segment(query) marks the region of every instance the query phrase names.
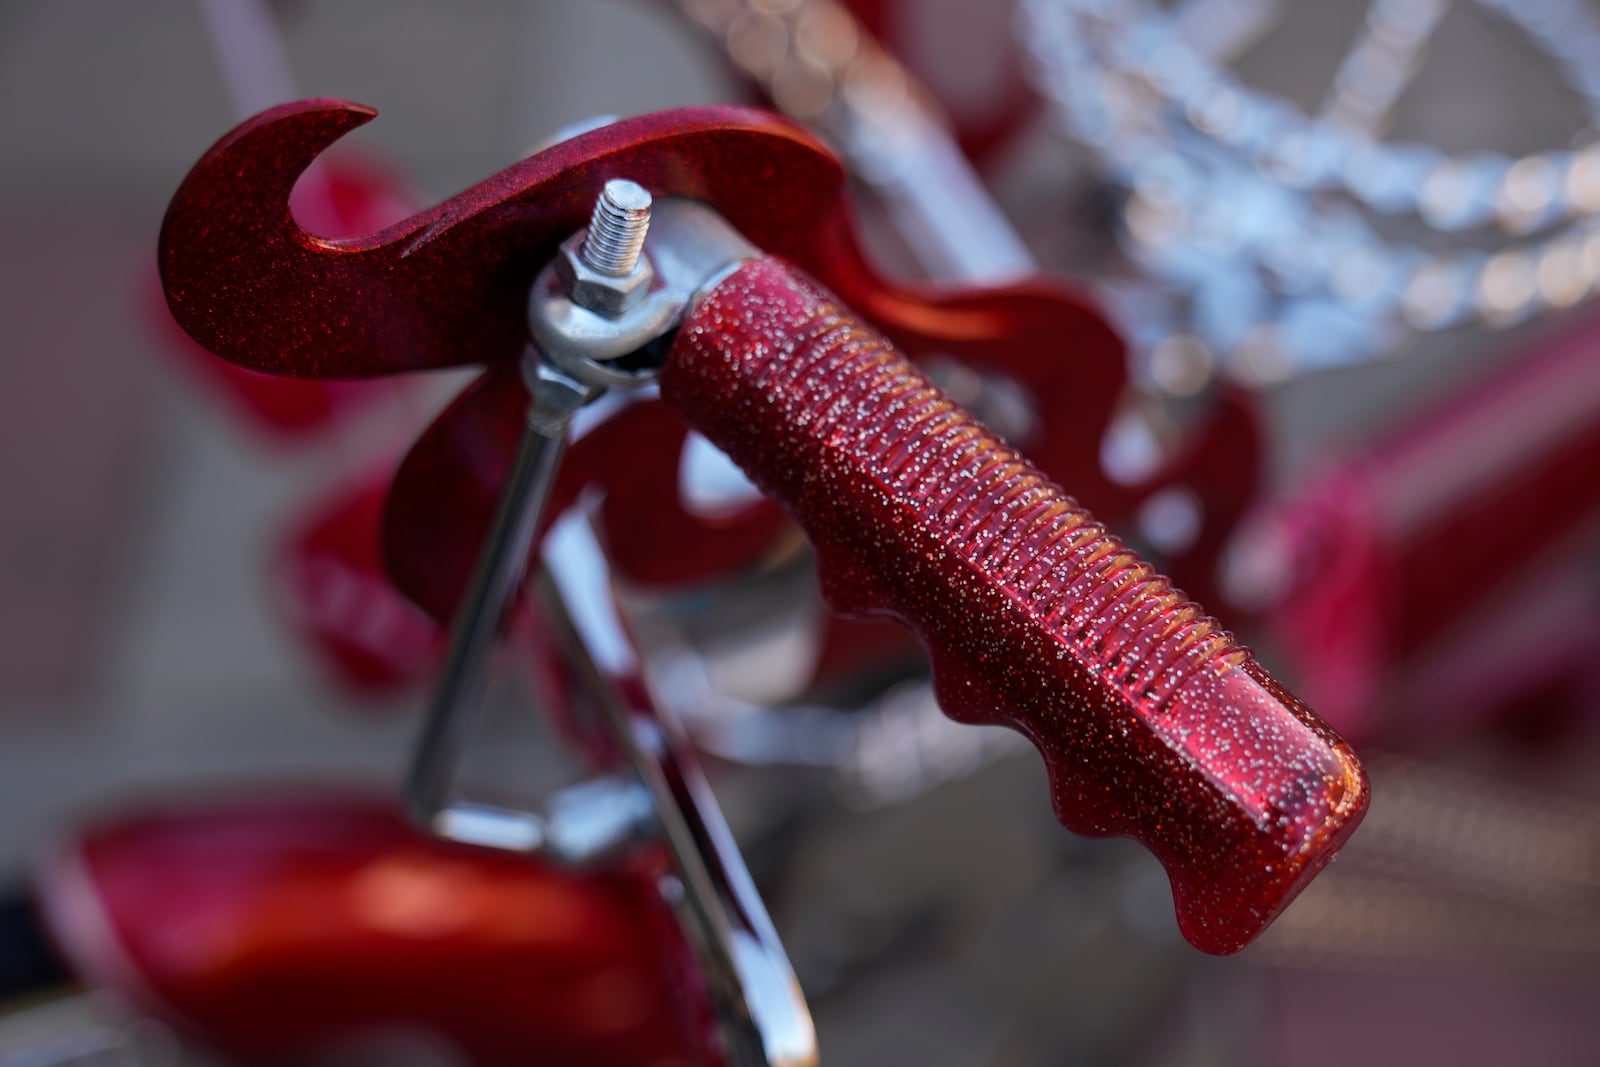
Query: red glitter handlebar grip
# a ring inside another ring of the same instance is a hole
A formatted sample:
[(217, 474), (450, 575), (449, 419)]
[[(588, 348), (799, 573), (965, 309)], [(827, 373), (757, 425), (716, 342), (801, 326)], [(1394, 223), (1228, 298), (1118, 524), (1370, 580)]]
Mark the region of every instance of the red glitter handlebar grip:
[(1056, 816), (1074, 832), (1136, 837), (1162, 860), (1172, 883), (1180, 927), (1191, 944), (1210, 953), (1234, 952), (1252, 940), (1330, 858), (1357, 825), (1368, 802), (1366, 775), (1348, 746), (1225, 632), (1016, 451), (939, 391), (918, 370), (820, 287), (778, 260), (749, 263), (709, 293), (683, 324), (661, 375), (662, 396), (798, 519), (816, 546), (824, 593), (839, 612), (892, 614), (916, 630), (930, 652), (939, 704), (958, 721), (1010, 725), (1032, 739), (1046, 760)]

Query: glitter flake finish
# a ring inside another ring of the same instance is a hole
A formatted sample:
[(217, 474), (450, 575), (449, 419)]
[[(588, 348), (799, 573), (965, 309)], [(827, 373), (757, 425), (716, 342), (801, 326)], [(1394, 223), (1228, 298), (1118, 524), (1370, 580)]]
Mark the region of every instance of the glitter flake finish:
[[(690, 197), (709, 203), (753, 243), (817, 277), (912, 358), (939, 355), (1020, 387), (1040, 423), (1025, 443), (1029, 456), (1107, 518), (1126, 518), (1155, 493), (1180, 485), (1207, 502), (1194, 543), (1171, 560), (1172, 573), (1208, 599), (1216, 558), (1255, 487), (1262, 447), (1253, 408), (1239, 395), (1226, 395), (1159, 468), (1132, 486), (1106, 476), (1097, 456), (1126, 388), (1125, 349), (1102, 315), (1069, 288), (1044, 278), (993, 289), (932, 290), (888, 283), (872, 269), (857, 242), (844, 171), (836, 158), (804, 130), (775, 115), (739, 108), (687, 108), (627, 119), (561, 142), (379, 233), (334, 240), (302, 229), (289, 210), (289, 191), (321, 152), (374, 115), (369, 108), (341, 100), (315, 99), (275, 107), (239, 125), (199, 159), (172, 199), (163, 225), (159, 261), (170, 309), (183, 328), (206, 349), (244, 368), (299, 378), (343, 379), (466, 365), (487, 367), (479, 381), (421, 442), (400, 470), (385, 526), (385, 561), (406, 594), (435, 614), (448, 615), (482, 538), (523, 421), (516, 364), (528, 343), (526, 304), (531, 280), (564, 240), (584, 225), (605, 179), (627, 175), (659, 197)], [(760, 505), (730, 519), (699, 519), (663, 487), (643, 488), (642, 471), (603, 469), (607, 532), (652, 530), (638, 551), (622, 537), (612, 538), (613, 563), (633, 582), (672, 586), (702, 579), (713, 542), (743, 549), (780, 529)], [(640, 416), (622, 453), (658, 455), (675, 472), (684, 433), (672, 439), (655, 417)], [(654, 529), (670, 511), (672, 529)]]
[(796, 517), (817, 547), (826, 595), (841, 613), (895, 615), (918, 633), (930, 651), (940, 705), (959, 722), (1011, 725), (1033, 740), (1046, 760), (1057, 817), (1077, 833), (1134, 836), (1161, 858), (1172, 882), (1180, 926), (1190, 943), (1212, 954), (1234, 952), (1250, 942), (1331, 857), (1360, 821), (1369, 798), (1365, 774), (1348, 746), (1210, 618), (1137, 557), (1025, 458), (947, 398), (883, 339), (792, 268), (770, 257), (746, 266), (706, 297), (681, 329), (661, 378), (662, 396)]
[[(773, 116), (730, 108), (689, 109), (629, 119), (558, 144), (380, 233), (334, 241), (304, 231), (288, 212), (288, 194), (314, 157), (373, 112), (339, 100), (312, 100), (273, 109), (237, 127), (202, 158), (176, 193), (163, 227), (159, 262), (173, 316), (204, 347), (246, 368), (301, 378), (356, 378), (472, 364), (485, 372), (405, 460), (385, 518), (386, 561), (408, 593), (438, 615), (449, 613), (525, 412), (517, 367), (526, 346), (528, 286), (560, 242), (582, 226), (604, 179), (626, 175), (657, 195), (707, 201), (757, 246), (820, 278), (882, 335), (847, 315), (834, 299), (774, 260), (747, 266), (707, 298), (681, 332), (662, 380), (662, 395), (800, 520), (818, 546), (829, 599), (845, 613), (890, 613), (907, 621), (931, 649), (943, 706), (959, 720), (1010, 724), (1034, 739), (1046, 757), (1061, 821), (1085, 833), (1136, 836), (1168, 865), (1185, 934), (1206, 951), (1231, 952), (1248, 942), (1338, 848), (1365, 810), (1365, 776), (1340, 738), (1269, 677), (1244, 650), (1047, 480), (1061, 479), (1104, 515), (1125, 517), (1163, 485), (1184, 485), (1206, 504), (1201, 531), (1172, 567), (1199, 591), (1252, 485), (1259, 446), (1249, 408), (1227, 404), (1139, 486), (1116, 485), (1099, 467), (1098, 450), (1126, 384), (1122, 345), (1099, 314), (1061, 286), (1042, 281), (994, 290), (917, 291), (879, 279), (856, 244), (840, 164), (808, 134)], [(603, 527), (644, 535), (614, 540), (628, 572), (667, 585), (756, 550), (776, 533), (773, 515), (756, 506), (716, 531), (689, 516), (663, 531), (660, 495), (677, 491), (656, 475), (653, 493), (608, 494)], [(942, 396), (889, 343), (915, 357), (941, 355), (1022, 386), (1040, 421), (1023, 457)], [(642, 476), (632, 458), (647, 450), (671, 475), (684, 428), (641, 415), (609, 437), (575, 444), (559, 494)]]

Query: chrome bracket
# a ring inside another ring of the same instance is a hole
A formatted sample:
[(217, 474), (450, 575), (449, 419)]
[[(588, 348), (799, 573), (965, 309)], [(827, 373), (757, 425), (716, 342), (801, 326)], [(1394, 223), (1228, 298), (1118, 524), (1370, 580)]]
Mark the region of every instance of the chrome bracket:
[[(577, 411), (609, 388), (648, 384), (654, 374), (613, 362), (674, 329), (686, 307), (757, 252), (705, 206), (682, 200), (660, 203), (644, 247), (653, 269), (652, 289), (633, 309), (609, 316), (574, 305), (551, 268), (535, 283), (529, 303), (533, 340), (523, 369), (532, 400), (522, 441), (452, 630), (447, 658), (415, 749), (405, 789), (412, 817), (436, 836), (472, 845), (533, 854), (573, 867), (603, 864), (642, 841), (659, 842), (671, 859), (674, 877), (664, 888), (705, 978), (729, 1062), (737, 1067), (809, 1067), (817, 1062), (815, 1032), (803, 994), (725, 820), (674, 717), (653, 695), (613, 594), (610, 571), (582, 502), (556, 519), (538, 547), (535, 536)], [(532, 811), (459, 797), (454, 780), (464, 744), (485, 693), (489, 664), (535, 548), (541, 549), (537, 602), (625, 765), (549, 795)]]

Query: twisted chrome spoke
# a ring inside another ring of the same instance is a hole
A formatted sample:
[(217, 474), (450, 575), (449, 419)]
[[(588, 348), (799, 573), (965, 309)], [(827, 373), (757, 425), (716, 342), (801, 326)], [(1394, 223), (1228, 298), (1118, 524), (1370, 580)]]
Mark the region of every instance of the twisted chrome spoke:
[[(1256, 383), (1332, 365), (1368, 361), (1394, 349), (1402, 335), (1472, 324), (1498, 328), (1577, 303), (1600, 288), (1600, 14), (1584, 0), (1474, 0), (1473, 7), (1504, 21), (1548, 57), (1582, 109), (1583, 129), (1571, 144), (1517, 156), (1486, 150), (1450, 153), (1433, 144), (1382, 139), (1399, 101), (1411, 90), (1451, 0), (1374, 0), (1320, 107), (1306, 112), (1281, 96), (1245, 83), (1216, 44), (1206, 17), (1223, 18), (1231, 0), (1183, 0), (1173, 7), (1150, 0), (1018, 0), (1020, 39), (1031, 55), (1030, 73), (1070, 134), (1097, 153), (1110, 178), (1129, 191), (1123, 215), (1127, 251), (1144, 267), (1147, 287), (1164, 311), (1139, 315), (1131, 331), (1134, 344), (1147, 349), (1182, 333), (1205, 345), (1209, 362)], [(1244, 8), (1245, 46), (1261, 31), (1260, 0), (1232, 0)], [(1411, 219), (1421, 226), (1389, 227), (1389, 218)]]
[(1391, 119), (1395, 106), (1413, 82), (1425, 58), (1429, 42), (1450, 5), (1450, 0), (1373, 0), (1356, 39), (1343, 58), (1320, 114), (1323, 120), (1352, 131), (1378, 137)]
[(1198, 53), (1217, 64), (1229, 64), (1259, 43), (1279, 25), (1287, 13), (1284, 0), (1184, 0), (1173, 8), (1174, 22), (1179, 32)]

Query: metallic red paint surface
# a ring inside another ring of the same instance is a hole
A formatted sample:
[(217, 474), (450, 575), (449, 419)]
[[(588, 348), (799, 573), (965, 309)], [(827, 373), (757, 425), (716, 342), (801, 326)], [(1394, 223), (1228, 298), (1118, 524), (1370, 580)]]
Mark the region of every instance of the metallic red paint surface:
[[(1202, 535), (1175, 567), (1200, 579), (1254, 483), (1258, 440), (1246, 406), (1226, 403), (1165, 469), (1140, 486), (1117, 485), (1102, 472), (1098, 451), (1126, 383), (1122, 346), (1101, 317), (1065, 289), (1043, 282), (990, 291), (929, 292), (886, 284), (871, 271), (854, 242), (841, 168), (812, 138), (780, 119), (737, 109), (689, 109), (620, 122), (553, 147), (431, 210), (372, 237), (327, 242), (296, 227), (285, 209), (289, 188), (317, 152), (372, 113), (331, 100), (279, 107), (238, 128), (203, 157), (178, 191), (163, 227), (161, 261), (174, 313), (202, 344), (241, 364), (297, 376), (364, 376), (475, 362), (491, 369), (404, 463), (387, 522), (390, 565), (435, 610), (454, 602), (464, 561), (482, 541), (470, 518), (483, 515), (526, 408), (515, 366), (527, 343), (525, 304), (530, 281), (560, 241), (581, 227), (604, 179), (627, 175), (658, 195), (706, 199), (755, 243), (817, 273), (868, 321), (911, 354), (943, 355), (1021, 383), (1043, 418), (1028, 453), (1047, 475), (1072, 485), (1090, 504), (1124, 516), (1156, 489), (1181, 479), (1195, 486), (1205, 511)], [(1088, 832), (1138, 834), (1169, 864), (1186, 933), (1208, 951), (1231, 951), (1252, 938), (1352, 830), (1365, 804), (1365, 778), (1335, 736), (1258, 669), (1248, 655), (1078, 512), (1016, 514), (971, 502), (971, 529), (949, 529), (939, 558), (927, 523), (904, 511), (905, 528), (871, 525), (890, 514), (855, 456), (805, 451), (811, 410), (791, 395), (763, 415), (763, 436), (790, 434), (808, 476), (835, 488), (848, 508), (800, 507), (822, 554), (830, 596), (846, 608), (867, 609), (885, 594), (932, 639), (944, 696), (959, 718), (993, 719), (995, 708), (966, 698), (984, 686), (1023, 712), (1023, 726), (1050, 754), (1060, 814)], [(1072, 594), (1108, 597), (1110, 630), (1066, 636), (997, 601), (1020, 575), (962, 586), (955, 555), (1003, 543), (1023, 550), (1012, 563), (1032, 574), (1069, 545), (1097, 555)], [(722, 287), (717, 307), (745, 327), (694, 335), (708, 367), (764, 358), (747, 346), (759, 340), (780, 351), (808, 342), (815, 292), (783, 286), (777, 273), (763, 285)], [(681, 576), (704, 562), (701, 530), (688, 523), (679, 540), (643, 539), (644, 558), (632, 560), (624, 538), (655, 521), (654, 504), (607, 519), (621, 568), (655, 566), (658, 579)], [(778, 498), (796, 506), (795, 487), (770, 480), (781, 461), (724, 432), (732, 407), (706, 389), (692, 405), (680, 383), (675, 398), (690, 422), (758, 471)], [(636, 451), (601, 452), (594, 475), (620, 500), (637, 476)], [(836, 428), (863, 441), (896, 430), (888, 412), (860, 409)], [(761, 541), (740, 524), (772, 521), (758, 506), (734, 523), (735, 559)], [(871, 561), (840, 562), (866, 538), (881, 542)], [(800, 301), (793, 316), (768, 315), (779, 290)], [(1021, 470), (1024, 460), (988, 437), (983, 448)], [(1149, 679), (1115, 675), (1131, 663), (1153, 667)], [(1067, 523), (1077, 533), (1033, 544)]]
[[(392, 388), (369, 383), (297, 381), (269, 375), (221, 362), (185, 334), (174, 320), (157, 279), (149, 277), (150, 314), (163, 337), (167, 352), (183, 373), (202, 384), (213, 398), (245, 427), (275, 443), (294, 444), (317, 439), (393, 392)], [(338, 237), (362, 234), (386, 226), (409, 213), (414, 202), (393, 170), (369, 160), (345, 158), (324, 165), (318, 197), (295, 205), (295, 216), (316, 233)]]
[[(842, 168), (811, 136), (776, 116), (735, 108), (688, 109), (625, 120), (552, 147), (430, 210), (372, 236), (332, 242), (306, 233), (288, 215), (288, 191), (318, 152), (373, 113), (343, 101), (319, 100), (278, 107), (238, 127), (199, 161), (174, 198), (162, 230), (161, 264), (174, 314), (200, 343), (240, 365), (301, 377), (367, 376), (464, 363), (512, 367), (527, 343), (524, 302), (533, 276), (561, 240), (583, 226), (602, 181), (625, 174), (661, 195), (707, 199), (758, 246), (791, 259), (821, 279), (912, 356), (937, 353), (1020, 384), (1042, 418), (1028, 454), (1107, 516), (1125, 516), (1157, 490), (1179, 482), (1191, 486), (1205, 505), (1201, 535), (1171, 568), (1192, 590), (1208, 593), (1216, 555), (1256, 485), (1261, 444), (1254, 414), (1241, 397), (1228, 398), (1164, 468), (1136, 487), (1117, 484), (1100, 470), (1100, 444), (1127, 383), (1122, 345), (1100, 315), (1067, 288), (1043, 281), (985, 291), (937, 292), (887, 284), (872, 271), (855, 241)], [(521, 389), (515, 374), (491, 372), (416, 450), (399, 475), (388, 524), (386, 559), (403, 589), (438, 616), (448, 615), (509, 461), (521, 415), (517, 395), (483, 393)], [(670, 585), (700, 580), (721, 558), (734, 568), (748, 563), (776, 519), (759, 506), (731, 518), (706, 520), (676, 501), (677, 454), (661, 415), (637, 415), (631, 427), (673, 476), (645, 487), (631, 468), (607, 467), (596, 476), (617, 499), (606, 507), (615, 565), (629, 580)], [(664, 535), (639, 541), (635, 533), (661, 522)], [(601, 450), (644, 454), (609, 437)]]
[(713, 1064), (696, 1029), (706, 1010), (686, 980), (687, 952), (655, 887), (656, 870), (647, 862), (631, 870), (584, 876), (557, 871), (534, 860), (449, 846), (418, 834), (385, 802), (348, 795), (299, 796), (292, 799), (195, 804), (120, 818), (87, 831), (43, 871), (41, 890), (58, 943), (81, 976), (121, 993), (219, 1050), (246, 1061), (304, 1062), (319, 1051), (389, 1032), (418, 1035), (454, 1048), (479, 1067)]
[(1033, 465), (945, 397), (916, 369), (830, 296), (783, 263), (770, 258), (747, 265), (707, 296), (681, 328), (661, 377), (662, 396), (798, 519), (816, 546), (826, 594), (841, 612), (892, 614), (917, 631), (930, 651), (940, 705), (958, 721), (1012, 725), (1033, 740), (1046, 760), (1059, 819), (1077, 832), (1134, 836), (1161, 858), (1172, 880), (1181, 930), (1195, 946), (1214, 953), (1234, 952), (1252, 940), (1330, 858), (1357, 825), (1367, 806), (1366, 775), (1339, 736), (1269, 676), (1245, 649), (1112, 536)]
[[(1581, 618), (1600, 609), (1600, 578), (1592, 577), (1600, 518), (1600, 321), (1591, 317), (1537, 342), (1514, 360), (1313, 483), (1271, 519), (1284, 538), (1292, 577), (1272, 617), (1276, 631), (1285, 635), (1306, 690), (1343, 730), (1391, 740), (1457, 730), (1478, 721), (1515, 692), (1518, 678), (1537, 686), (1549, 680), (1555, 655), (1578, 672), (1598, 650)], [(1569, 602), (1574, 588), (1582, 588), (1588, 606)]]
[(514, 361), (527, 341), (525, 302), (534, 276), (562, 239), (583, 227), (604, 179), (624, 173), (659, 195), (709, 200), (756, 243), (792, 246), (800, 233), (812, 252), (864, 277), (867, 271), (845, 228), (833, 224), (842, 178), (837, 162), (800, 128), (770, 115), (730, 108), (691, 109), (626, 120), (550, 147), (438, 206), (371, 236), (332, 241), (306, 232), (291, 217), (287, 201), (297, 179), (324, 148), (375, 114), (368, 108), (333, 100), (312, 100), (274, 108), (241, 125), (211, 148), (180, 186), (166, 214), (160, 245), (160, 264), (170, 304), (180, 324), (207, 349), (245, 367), (299, 377), (368, 377), (438, 367)]

